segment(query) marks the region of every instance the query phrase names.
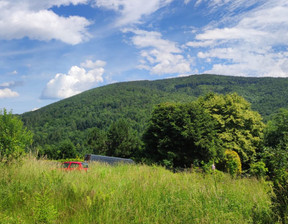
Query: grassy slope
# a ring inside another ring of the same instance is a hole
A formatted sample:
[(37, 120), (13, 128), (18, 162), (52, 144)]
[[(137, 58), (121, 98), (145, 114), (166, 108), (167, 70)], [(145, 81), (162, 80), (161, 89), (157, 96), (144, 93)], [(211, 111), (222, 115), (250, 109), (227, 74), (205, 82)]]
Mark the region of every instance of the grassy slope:
[(91, 164), (89, 172), (65, 172), (55, 169), (56, 163), (31, 158), (25, 160), (22, 166), (0, 167), (0, 223), (32, 223), (36, 222), (51, 223), (163, 223), (236, 223), (269, 222), (271, 211), (267, 185), (254, 179), (232, 179), (227, 175), (222, 174), (206, 175), (195, 173), (172, 173), (160, 167), (151, 167), (139, 165), (135, 166), (120, 166), (114, 167), (97, 164)]

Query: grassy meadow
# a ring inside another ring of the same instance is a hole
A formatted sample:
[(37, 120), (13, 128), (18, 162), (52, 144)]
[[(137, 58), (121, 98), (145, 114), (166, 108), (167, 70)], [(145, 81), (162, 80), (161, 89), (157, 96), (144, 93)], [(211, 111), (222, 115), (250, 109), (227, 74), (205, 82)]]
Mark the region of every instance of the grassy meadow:
[(174, 223), (222, 223), (271, 223), (271, 200), (269, 195), (270, 187), (266, 182), (245, 178), (233, 179), (228, 175), (218, 172), (211, 174), (205, 174), (194, 172), (173, 173), (161, 167), (154, 167), (143, 165), (127, 165), (111, 166), (95, 163), (91, 164), (88, 172), (77, 171), (69, 172), (61, 171), (56, 161), (38, 160), (30, 157), (19, 163), (8, 166), (0, 165), (0, 223), (105, 223)]

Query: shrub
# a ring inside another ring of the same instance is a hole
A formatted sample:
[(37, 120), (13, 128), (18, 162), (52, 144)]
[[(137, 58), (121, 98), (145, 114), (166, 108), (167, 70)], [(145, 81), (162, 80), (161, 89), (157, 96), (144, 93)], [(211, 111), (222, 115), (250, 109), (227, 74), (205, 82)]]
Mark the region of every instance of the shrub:
[(217, 165), (218, 169), (223, 170), (221, 171), (227, 172), (232, 176), (234, 177), (242, 173), (242, 166), (240, 158), (237, 152), (236, 152), (232, 150), (226, 150), (224, 154), (224, 159)]
[(0, 109), (0, 161), (5, 162), (9, 162), (20, 157), (25, 154), (25, 151), (32, 143), (33, 134), (25, 128), (24, 128), (21, 120), (10, 112), (9, 113), (5, 108), (2, 113)]
[(268, 169), (263, 161), (261, 161), (251, 164), (250, 169), (250, 174), (257, 177), (258, 179), (260, 178), (264, 178), (266, 174), (268, 171)]
[(276, 177), (274, 177), (273, 184), (273, 190), (274, 194), (272, 197), (273, 211), (274, 209), (275, 214), (279, 216), (281, 220), (284, 224), (288, 223), (288, 175), (287, 171), (283, 171), (282, 173), (283, 174)]

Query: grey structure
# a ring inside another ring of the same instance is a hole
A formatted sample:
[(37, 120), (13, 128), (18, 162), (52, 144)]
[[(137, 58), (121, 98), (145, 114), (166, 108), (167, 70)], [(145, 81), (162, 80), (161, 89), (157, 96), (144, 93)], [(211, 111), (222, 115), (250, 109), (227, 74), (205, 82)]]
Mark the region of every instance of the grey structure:
[(99, 155), (90, 154), (86, 154), (84, 158), (85, 161), (88, 162), (92, 161), (105, 163), (113, 165), (121, 163), (125, 163), (134, 164), (136, 163), (131, 159), (128, 159), (116, 157), (105, 156)]

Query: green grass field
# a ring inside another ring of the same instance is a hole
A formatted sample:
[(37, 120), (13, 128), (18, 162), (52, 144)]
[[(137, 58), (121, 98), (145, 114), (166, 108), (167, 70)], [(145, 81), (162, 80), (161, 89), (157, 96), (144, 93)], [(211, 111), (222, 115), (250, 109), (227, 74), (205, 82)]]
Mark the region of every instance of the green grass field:
[(250, 179), (234, 179), (227, 175), (219, 172), (212, 174), (204, 174), (192, 172), (173, 173), (161, 167), (153, 167), (142, 165), (130, 165), (108, 166), (96, 163), (91, 164), (88, 172), (75, 171), (71, 172), (61, 171), (57, 163), (45, 160), (37, 160), (33, 158), (27, 158), (20, 164), (15, 164), (8, 167), (0, 164), (0, 223), (105, 223), (172, 223), (222, 223), (271, 223), (271, 201), (269, 195), (270, 187), (266, 182)]

